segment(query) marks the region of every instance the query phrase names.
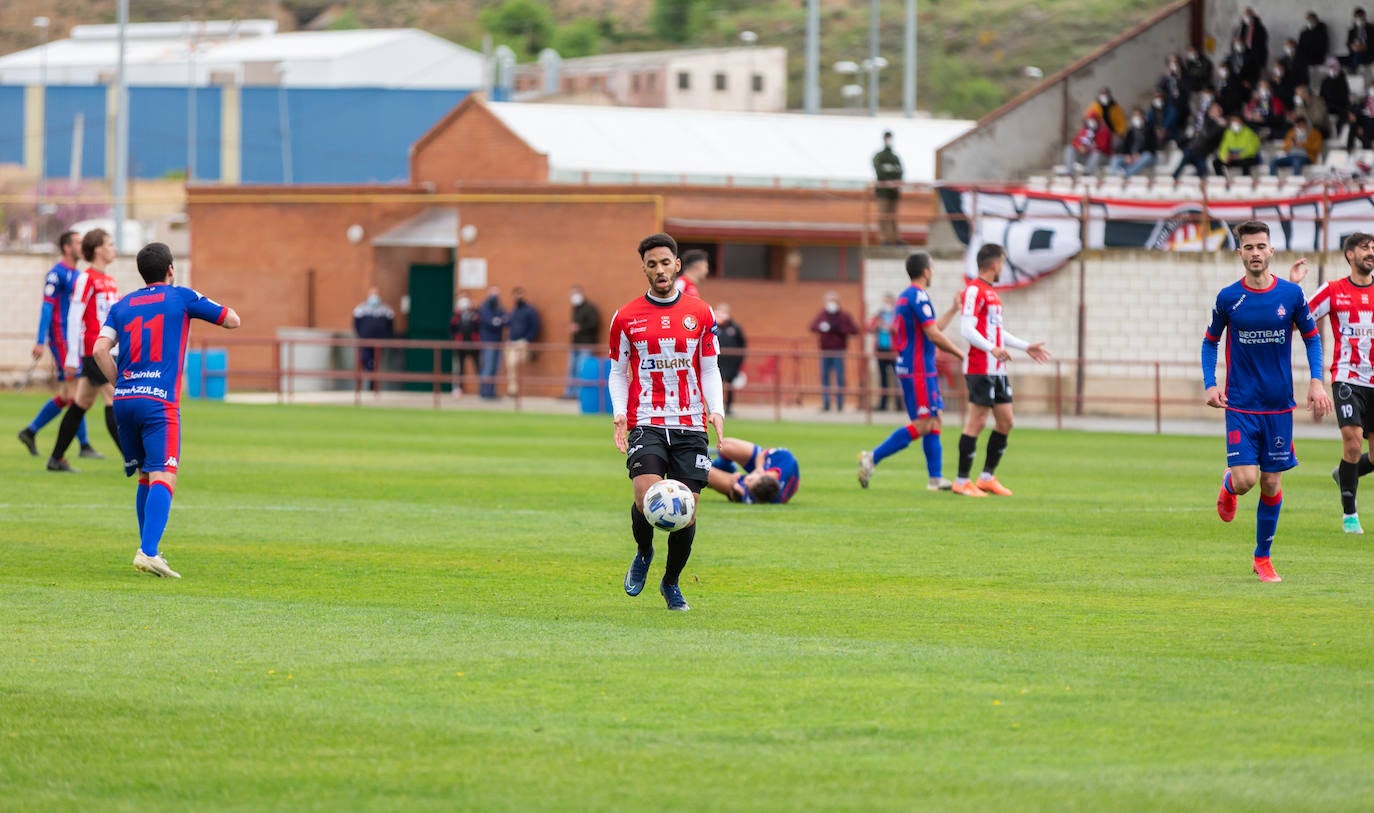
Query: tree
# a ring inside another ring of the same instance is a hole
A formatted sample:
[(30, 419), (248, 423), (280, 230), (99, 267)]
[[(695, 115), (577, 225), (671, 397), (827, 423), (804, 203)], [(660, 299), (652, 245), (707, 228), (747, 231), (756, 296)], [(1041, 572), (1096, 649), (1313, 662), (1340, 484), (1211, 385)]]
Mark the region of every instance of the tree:
[(654, 0), (650, 18), (650, 23), (654, 34), (660, 39), (670, 42), (682, 43), (693, 39), (705, 21), (710, 9), (707, 0)]
[(601, 26), (598, 21), (590, 18), (581, 18), (559, 28), (553, 39), (553, 47), (562, 57), (573, 58), (593, 55), (601, 51)]
[(550, 10), (546, 5), (535, 0), (505, 0), (501, 5), (483, 10), (479, 15), (482, 25), (498, 43), (507, 44), (519, 54), (532, 57), (551, 44), (555, 26)]

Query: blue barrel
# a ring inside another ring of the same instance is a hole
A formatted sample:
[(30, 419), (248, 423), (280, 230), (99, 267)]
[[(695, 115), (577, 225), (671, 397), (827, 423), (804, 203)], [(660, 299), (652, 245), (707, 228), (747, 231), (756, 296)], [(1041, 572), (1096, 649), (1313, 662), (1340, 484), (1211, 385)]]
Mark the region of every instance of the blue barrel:
[[(211, 349), (205, 351), (203, 355), (200, 350), (188, 350), (185, 357), (184, 380), (187, 395), (192, 398), (204, 398), (223, 400), (227, 393), (227, 349)], [(202, 392), (202, 376), (204, 380), (204, 392)]]
[(577, 371), (579, 381), (578, 390), (579, 409), (582, 414), (597, 414), (600, 410), (600, 396), (598, 390), (605, 389), (605, 377), (599, 377), (601, 366), (600, 361), (594, 356), (588, 356), (583, 359)]

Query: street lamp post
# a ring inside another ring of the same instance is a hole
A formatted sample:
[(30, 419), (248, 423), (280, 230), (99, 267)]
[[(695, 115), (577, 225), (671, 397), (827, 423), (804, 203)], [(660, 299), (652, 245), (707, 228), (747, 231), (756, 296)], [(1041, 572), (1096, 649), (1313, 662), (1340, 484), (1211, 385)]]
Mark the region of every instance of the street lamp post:
[(751, 30), (740, 31), (739, 38), (748, 48), (747, 80), (745, 84), (749, 111), (754, 112), (755, 79), (754, 70), (754, 55), (752, 46), (758, 42), (758, 34)]
[(35, 236), (41, 243), (45, 236), (42, 228), (44, 221), (43, 216), (47, 154), (46, 131), (47, 107), (46, 102), (47, 80), (47, 48), (49, 39), (50, 19), (44, 15), (33, 18), (32, 25), (42, 31), (42, 46), (40, 52), (39, 75), (39, 93), (42, 111), (39, 123), (39, 149), (38, 176), (36, 189), (35, 210), (36, 221)]

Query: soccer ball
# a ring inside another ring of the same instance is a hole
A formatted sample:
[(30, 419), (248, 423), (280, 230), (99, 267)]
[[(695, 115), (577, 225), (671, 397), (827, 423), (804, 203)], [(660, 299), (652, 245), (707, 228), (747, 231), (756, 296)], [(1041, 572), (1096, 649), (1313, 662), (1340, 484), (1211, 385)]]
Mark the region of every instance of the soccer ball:
[(688, 487), (679, 481), (665, 478), (651, 486), (645, 494), (642, 509), (643, 513), (650, 523), (656, 527), (670, 532), (679, 530), (689, 525), (694, 518), (696, 501), (695, 496)]

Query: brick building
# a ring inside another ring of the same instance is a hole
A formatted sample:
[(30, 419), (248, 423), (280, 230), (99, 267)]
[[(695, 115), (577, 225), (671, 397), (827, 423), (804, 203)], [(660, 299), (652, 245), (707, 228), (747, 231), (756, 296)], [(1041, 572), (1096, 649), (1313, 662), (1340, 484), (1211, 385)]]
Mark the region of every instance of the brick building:
[[(348, 331), (352, 309), (373, 283), (393, 305), (409, 295), (410, 310), (397, 320), (412, 338), (447, 338), (447, 318), (456, 292), (480, 293), (497, 284), (508, 301), (511, 288), (521, 284), (545, 319), (541, 341), (563, 343), (568, 335), (570, 285), (579, 284), (608, 320), (614, 309), (646, 288), (634, 247), (643, 235), (666, 229), (686, 248), (702, 247), (713, 255), (712, 276), (701, 287), (708, 302), (728, 301), (755, 344), (802, 340), (826, 290), (838, 290), (847, 308), (859, 315), (870, 158), (888, 128), (908, 147), (911, 180), (929, 182), (935, 147), (967, 126), (965, 122), (696, 113), (510, 104), (489, 104), (474, 94), (463, 101), (411, 148), (409, 184), (399, 185), (282, 187), (191, 186), (187, 193), (196, 286), (233, 305), (244, 315), (243, 335), (267, 338), (290, 326)], [(912, 188), (901, 209), (902, 230), (909, 242), (923, 243), (933, 204), (928, 190)], [(531, 374), (556, 378), (566, 361), (562, 353), (544, 353)], [(272, 361), (266, 350), (239, 353), (233, 367), (262, 368)]]

